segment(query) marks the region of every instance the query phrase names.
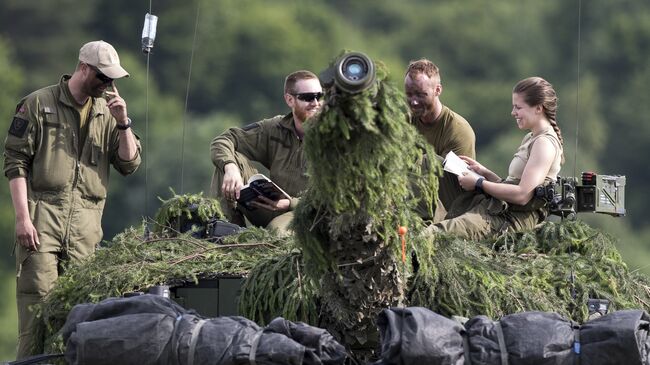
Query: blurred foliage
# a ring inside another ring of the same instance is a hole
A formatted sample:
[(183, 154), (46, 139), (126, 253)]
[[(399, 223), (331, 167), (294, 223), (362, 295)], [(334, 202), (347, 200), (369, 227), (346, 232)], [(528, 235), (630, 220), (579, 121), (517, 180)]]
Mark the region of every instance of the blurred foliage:
[[(319, 72), (342, 48), (360, 50), (385, 63), (399, 87), (407, 61), (426, 57), (440, 65), (444, 89), (441, 101), (463, 116), (476, 128), (478, 159), (502, 175), (523, 134), (515, 129), (511, 115), (511, 87), (521, 78), (539, 74), (556, 86), (560, 99), (558, 118), (565, 140), (566, 163), (561, 174), (571, 176), (584, 170), (627, 175), (627, 218), (594, 217), (594, 224), (618, 237), (621, 253), (631, 268), (649, 273), (650, 251), (646, 243), (650, 235), (650, 221), (645, 217), (650, 198), (639, 186), (641, 181), (650, 181), (650, 171), (644, 161), (647, 141), (650, 137), (650, 94), (646, 91), (650, 78), (650, 2), (634, 0), (588, 1), (486, 0), (411, 0), (398, 2), (387, 0), (279, 0), (271, 2), (256, 0), (187, 1), (161, 0), (135, 2), (128, 0), (55, 1), (3, 0), (0, 6), (0, 130), (7, 131), (17, 100), (31, 91), (56, 82), (61, 74), (73, 72), (80, 44), (98, 38), (114, 43), (131, 77), (117, 83), (127, 101), (135, 129), (142, 139), (146, 162), (132, 177), (113, 176), (103, 223), (106, 239), (153, 214), (159, 204), (157, 196), (167, 196), (170, 186), (179, 194), (207, 192), (213, 168), (208, 156), (210, 140), (231, 125), (241, 125), (287, 111), (281, 93), (285, 75), (300, 68)], [(0, 185), (0, 241), (4, 245), (1, 266), (13, 272), (13, 211), (6, 181)], [(143, 17), (150, 8), (159, 18), (155, 48), (149, 58), (150, 72), (140, 46)]]

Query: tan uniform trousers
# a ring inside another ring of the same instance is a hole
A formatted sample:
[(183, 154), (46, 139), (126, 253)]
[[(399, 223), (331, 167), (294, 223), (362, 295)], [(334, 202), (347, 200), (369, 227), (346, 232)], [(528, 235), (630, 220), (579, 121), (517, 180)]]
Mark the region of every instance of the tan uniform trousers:
[(513, 211), (508, 208), (508, 204), (495, 198), (473, 192), (465, 192), (453, 205), (445, 220), (431, 225), (425, 229), (425, 234), (432, 234), (438, 232), (453, 233), (461, 237), (473, 240), (481, 240), (506, 231), (520, 231), (532, 229), (539, 223), (540, 217), (537, 211)]
[(41, 352), (45, 338), (36, 336), (44, 334), (43, 327), (39, 330), (37, 326), (43, 326), (41, 320), (37, 319), (34, 310), (34, 306), (41, 303), (43, 299), (53, 286), (58, 277), (63, 273), (62, 264), (69, 260), (78, 261), (82, 259), (76, 253), (70, 256), (66, 253), (58, 252), (32, 252), (17, 243), (16, 250), (16, 266), (17, 270), (16, 281), (16, 292), (17, 308), (19, 319), (19, 336), (17, 354), (17, 360)]
[[(242, 207), (235, 207), (236, 203), (227, 200), (221, 193), (221, 188), (223, 181), (224, 171), (216, 168), (213, 175), (211, 185), (211, 194), (217, 198), (228, 222), (229, 221), (243, 226), (246, 220), (254, 226), (263, 227), (269, 230), (275, 230), (279, 233), (283, 234), (287, 232), (294, 215), (292, 210), (281, 214), (261, 209), (252, 210), (248, 210)], [(235, 156), (236, 162), (242, 174), (242, 178), (245, 184), (251, 176), (258, 172), (248, 158), (239, 152), (235, 152)]]

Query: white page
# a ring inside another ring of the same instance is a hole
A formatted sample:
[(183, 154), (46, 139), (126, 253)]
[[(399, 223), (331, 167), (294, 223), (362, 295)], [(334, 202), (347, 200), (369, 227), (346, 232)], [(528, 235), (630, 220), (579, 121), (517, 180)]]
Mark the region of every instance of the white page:
[(468, 169), (468, 164), (457, 156), (452, 150), (446, 156), (443, 162), (443, 167), (445, 171), (452, 173), (459, 176), (464, 173), (462, 172), (475, 173)]

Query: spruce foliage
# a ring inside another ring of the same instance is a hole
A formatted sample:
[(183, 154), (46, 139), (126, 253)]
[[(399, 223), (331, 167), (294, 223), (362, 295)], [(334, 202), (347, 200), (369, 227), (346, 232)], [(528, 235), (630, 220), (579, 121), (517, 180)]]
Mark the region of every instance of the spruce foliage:
[[(81, 303), (95, 303), (110, 297), (119, 297), (127, 293), (137, 291), (147, 292), (148, 288), (157, 285), (179, 286), (189, 282), (197, 283), (200, 278), (213, 278), (224, 274), (244, 276), (266, 257), (278, 257), (291, 251), (291, 237), (281, 237), (262, 229), (249, 229), (237, 235), (226, 237), (220, 245), (192, 237), (190, 232), (171, 237), (154, 235), (146, 238), (142, 229), (129, 228), (98, 248), (93, 256), (83, 262), (69, 265), (60, 277), (38, 310), (44, 326), (38, 328), (45, 340), (45, 350), (50, 353), (62, 351), (64, 346), (57, 332), (64, 324), (67, 314), (74, 305)], [(202, 209), (209, 209), (209, 202), (201, 201), (205, 205)], [(42, 353), (44, 349), (38, 348), (36, 353)], [(192, 200), (187, 197), (183, 197), (179, 200)]]
[(440, 235), (434, 238), (426, 251), (417, 254), (421, 267), (411, 281), (409, 305), (424, 306), (444, 315), (459, 315), (469, 317), (481, 314), (497, 319), (505, 314), (535, 310), (556, 312), (578, 322), (583, 322), (588, 318), (587, 298), (608, 299), (611, 303), (611, 310), (638, 308), (650, 310), (650, 281), (645, 277), (629, 271), (618, 253), (614, 244), (615, 240), (580, 221), (567, 221), (560, 223), (546, 222), (532, 231), (513, 233), (480, 242), (473, 242), (451, 236)]

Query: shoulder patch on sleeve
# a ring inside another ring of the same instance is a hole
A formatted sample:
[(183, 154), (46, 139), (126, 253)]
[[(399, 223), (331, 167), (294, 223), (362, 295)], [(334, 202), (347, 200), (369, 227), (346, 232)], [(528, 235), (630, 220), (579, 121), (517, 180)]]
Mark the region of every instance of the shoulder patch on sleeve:
[(246, 131), (261, 127), (260, 126), (259, 123), (255, 122), (257, 123), (252, 123), (247, 125), (243, 127), (242, 126), (242, 130)]
[(9, 129), (8, 133), (14, 136), (21, 138), (23, 137), (27, 129), (28, 125), (29, 124), (27, 120), (16, 117), (14, 117)]

